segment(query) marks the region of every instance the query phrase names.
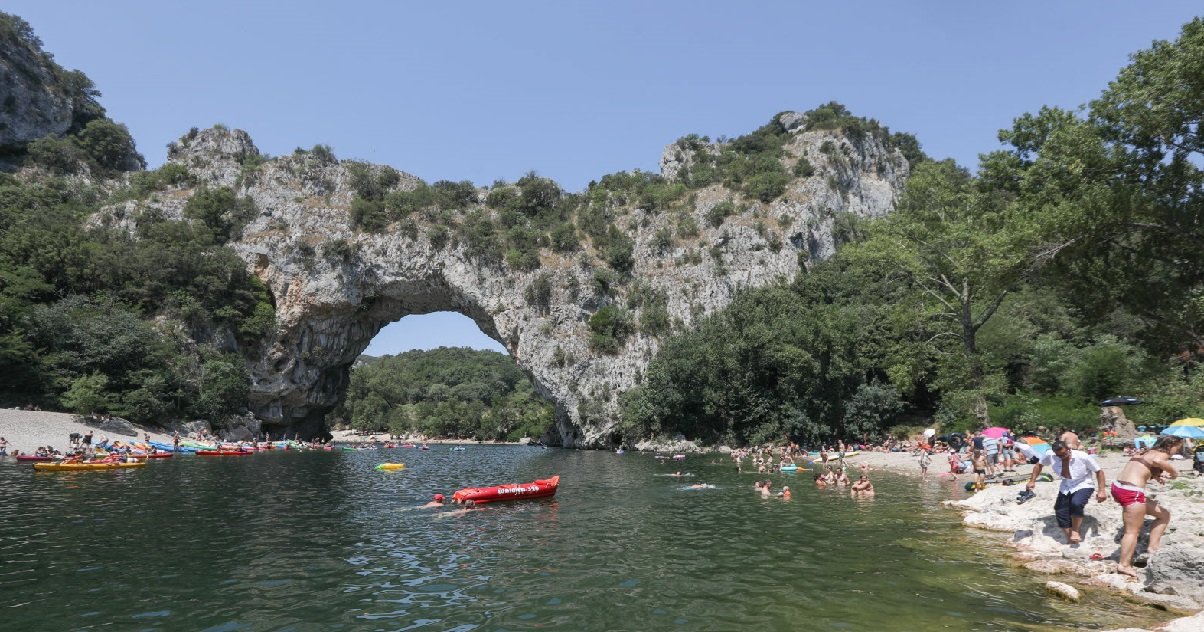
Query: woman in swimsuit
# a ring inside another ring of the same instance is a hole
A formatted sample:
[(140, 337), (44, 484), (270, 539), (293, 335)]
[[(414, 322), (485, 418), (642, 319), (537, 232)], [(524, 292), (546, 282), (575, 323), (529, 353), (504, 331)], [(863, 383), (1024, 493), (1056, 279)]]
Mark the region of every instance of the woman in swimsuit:
[(1153, 516), (1155, 520), (1150, 529), (1147, 551), (1139, 560), (1146, 560), (1158, 550), (1161, 538), (1169, 523), (1172, 514), (1154, 500), (1146, 500), (1145, 487), (1152, 478), (1161, 483), (1178, 477), (1178, 473), (1169, 460), (1170, 455), (1178, 452), (1184, 442), (1181, 437), (1161, 436), (1149, 451), (1130, 459), (1110, 487), (1112, 496), (1121, 506), (1125, 532), (1121, 540), (1117, 572), (1135, 578), (1137, 574), (1132, 565), (1132, 560), (1146, 515)]

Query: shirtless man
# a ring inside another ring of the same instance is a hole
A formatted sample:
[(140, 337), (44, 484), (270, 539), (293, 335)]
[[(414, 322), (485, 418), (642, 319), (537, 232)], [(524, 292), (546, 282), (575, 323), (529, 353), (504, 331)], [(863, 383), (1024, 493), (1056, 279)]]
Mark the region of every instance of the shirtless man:
[(836, 479), (836, 485), (841, 486), (848, 485), (850, 482), (849, 476), (843, 466), (840, 469)]
[(1130, 459), (1110, 487), (1112, 496), (1121, 506), (1125, 532), (1121, 540), (1117, 572), (1135, 578), (1137, 574), (1132, 564), (1132, 559), (1146, 514), (1156, 518), (1150, 529), (1147, 552), (1142, 559), (1146, 560), (1158, 550), (1161, 538), (1169, 523), (1172, 514), (1154, 500), (1146, 500), (1145, 487), (1151, 479), (1162, 482), (1177, 478), (1178, 473), (1168, 458), (1179, 451), (1184, 441), (1181, 437), (1161, 436), (1150, 450)]
[(426, 508), (443, 507), (445, 498), (443, 494), (436, 493), (433, 497), (431, 501), (425, 504), (420, 506), (419, 508)]
[(859, 480), (853, 483), (851, 489), (851, 496), (874, 497), (874, 490), (872, 482), (869, 480), (868, 476), (864, 474), (860, 476)]

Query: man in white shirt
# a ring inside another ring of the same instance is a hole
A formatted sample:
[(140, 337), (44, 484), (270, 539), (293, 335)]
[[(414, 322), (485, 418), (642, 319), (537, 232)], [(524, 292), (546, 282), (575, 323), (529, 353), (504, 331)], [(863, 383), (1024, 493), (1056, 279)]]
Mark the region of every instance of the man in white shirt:
[(1060, 490), (1055, 506), (1055, 512), (1059, 528), (1063, 529), (1069, 544), (1076, 544), (1082, 541), (1080, 530), (1085, 508), (1094, 490), (1098, 502), (1105, 502), (1107, 498), (1104, 473), (1093, 457), (1081, 451), (1070, 449), (1065, 442), (1060, 440), (1053, 443), (1050, 450), (1043, 455), (1040, 460), (1033, 468), (1027, 487), (1030, 492), (1035, 486), (1036, 480), (1044, 467), (1049, 467), (1053, 474), (1061, 478)]

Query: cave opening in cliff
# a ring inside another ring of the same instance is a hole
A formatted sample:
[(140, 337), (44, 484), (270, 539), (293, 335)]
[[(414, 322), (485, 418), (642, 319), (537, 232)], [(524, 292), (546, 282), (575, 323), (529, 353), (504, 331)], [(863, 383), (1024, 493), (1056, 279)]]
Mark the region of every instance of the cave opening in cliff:
[(554, 424), (554, 408), (500, 342), (484, 333), (472, 319), (457, 312), (444, 311), (420, 315), (408, 315), (380, 329), (351, 369), (345, 397), (334, 414), (334, 425), (363, 431), (386, 432), (392, 436), (497, 441), (542, 440)]

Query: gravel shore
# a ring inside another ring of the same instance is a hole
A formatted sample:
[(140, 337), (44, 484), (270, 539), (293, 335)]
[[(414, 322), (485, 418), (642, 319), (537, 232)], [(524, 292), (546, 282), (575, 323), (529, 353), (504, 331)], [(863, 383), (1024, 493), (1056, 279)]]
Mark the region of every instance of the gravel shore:
[[(19, 450), (23, 453), (33, 453), (37, 447), (47, 445), (66, 451), (71, 433), (85, 434), (89, 430), (93, 430), (95, 442), (99, 442), (106, 436), (113, 440), (130, 440), (136, 437), (118, 434), (85, 424), (80, 416), (64, 413), (37, 411), (26, 411), (15, 409), (0, 409), (0, 436), (8, 441), (8, 454), (12, 454), (14, 450)], [(141, 441), (144, 433), (150, 433), (152, 440), (171, 443), (171, 435), (163, 432), (159, 429), (151, 429), (135, 426), (137, 433), (136, 440)]]

